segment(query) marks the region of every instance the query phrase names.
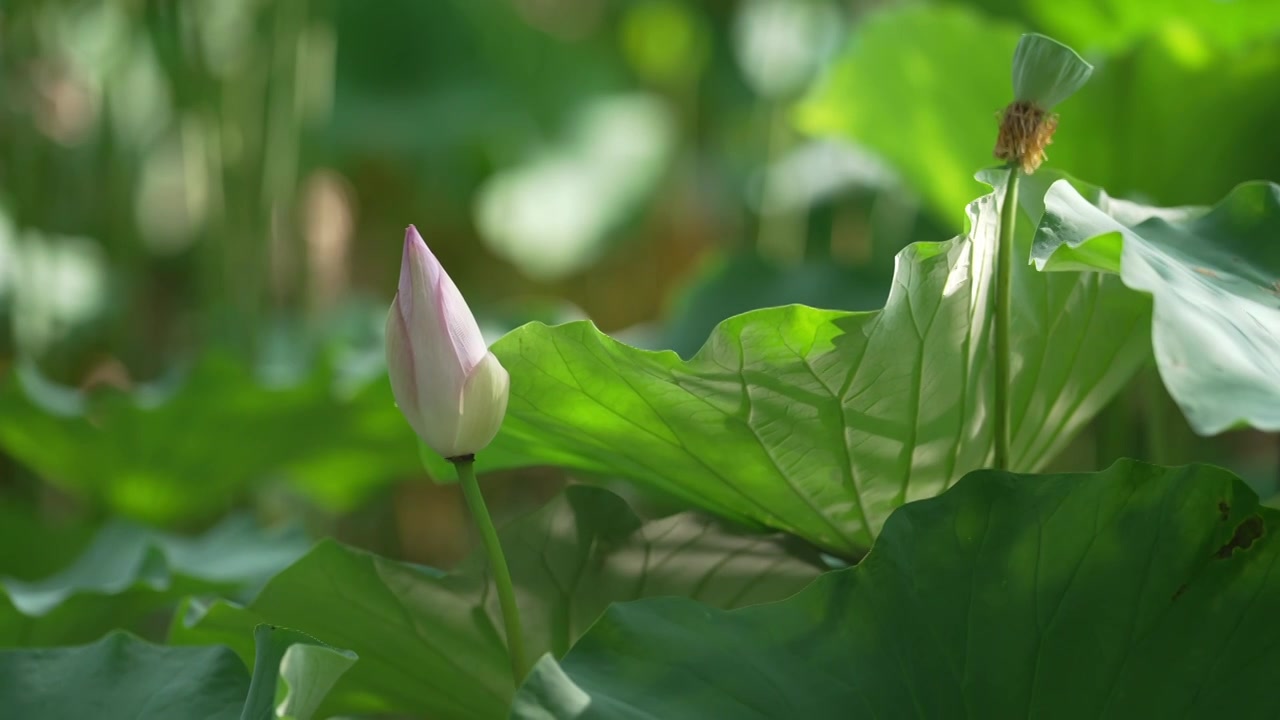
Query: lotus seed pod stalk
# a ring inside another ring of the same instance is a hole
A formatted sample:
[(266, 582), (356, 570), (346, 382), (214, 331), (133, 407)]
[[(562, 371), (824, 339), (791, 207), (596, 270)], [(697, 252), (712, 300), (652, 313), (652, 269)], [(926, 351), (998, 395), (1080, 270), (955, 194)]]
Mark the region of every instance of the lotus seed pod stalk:
[(491, 442), (501, 426), (508, 403), (509, 374), (487, 348), (476, 321), (461, 293), (412, 225), (406, 231), (398, 290), (388, 316), (386, 328), (386, 357), (392, 390), (400, 411), (423, 442), (446, 459), (462, 458), (473, 455)]

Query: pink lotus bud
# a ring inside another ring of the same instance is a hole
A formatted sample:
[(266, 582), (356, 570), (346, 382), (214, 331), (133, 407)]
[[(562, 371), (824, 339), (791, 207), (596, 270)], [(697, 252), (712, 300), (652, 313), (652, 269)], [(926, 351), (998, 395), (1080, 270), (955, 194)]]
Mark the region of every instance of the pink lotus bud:
[(445, 458), (472, 455), (489, 444), (501, 426), (508, 403), (509, 374), (488, 349), (465, 299), (412, 225), (406, 233), (398, 291), (390, 311), (386, 328), (386, 357), (393, 394), (402, 413), (425, 443)]

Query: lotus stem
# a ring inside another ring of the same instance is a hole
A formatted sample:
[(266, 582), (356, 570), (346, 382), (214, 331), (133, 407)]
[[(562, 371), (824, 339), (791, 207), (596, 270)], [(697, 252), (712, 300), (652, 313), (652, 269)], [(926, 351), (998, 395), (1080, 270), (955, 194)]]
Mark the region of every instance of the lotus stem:
[(1016, 222), (1019, 167), (1011, 162), (1001, 210), (997, 253), (995, 295), (995, 376), (994, 399), (994, 468), (1001, 470), (1010, 470), (1010, 440), (1011, 432), (1009, 427), (1010, 405), (1011, 359), (1010, 330), (1012, 299), (1012, 266), (1015, 226)]
[(449, 459), (454, 465), (469, 509), (480, 533), (494, 579), (504, 623), (509, 657), (515, 686), (519, 688), (527, 670), (519, 611), (515, 596), (514, 586), (500, 541), (479, 486), (474, 469), (474, 456), (468, 455)]

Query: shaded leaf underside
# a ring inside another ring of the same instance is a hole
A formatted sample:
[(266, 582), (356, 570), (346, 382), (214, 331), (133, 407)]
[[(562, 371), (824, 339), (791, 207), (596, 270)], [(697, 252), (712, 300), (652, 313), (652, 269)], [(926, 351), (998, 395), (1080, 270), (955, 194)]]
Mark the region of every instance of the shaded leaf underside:
[[(210, 605), (190, 601), (173, 624), (171, 642), (231, 645), (248, 663), (253, 659), (252, 631), (260, 622), (284, 626), (336, 647), (354, 651), (360, 659), (338, 679), (322, 710), (329, 713), (426, 713), (441, 718), (503, 718), (514, 690), (504, 646), (498, 601), (479, 555), (454, 572), (443, 574), (324, 541), (304, 558), (272, 579), (247, 607), (220, 600)], [(501, 529), (501, 535), (515, 581), (529, 652), (563, 654), (611, 602), (658, 596), (693, 596), (713, 606), (730, 608), (781, 599), (800, 589), (819, 574), (818, 566), (789, 554), (774, 537), (731, 535), (704, 518), (687, 513), (643, 524), (620, 498), (602, 489), (573, 485), (549, 505)]]
[(1103, 473), (1028, 476), (976, 471), (941, 497), (908, 505), (892, 516), (869, 556), (855, 568), (826, 574), (799, 594), (780, 603), (725, 613), (676, 597), (617, 605), (586, 635), (560, 665), (544, 657), (516, 698), (514, 718), (599, 720), (733, 718), (990, 718), (1271, 717), (1275, 711), (1270, 679), (1280, 667), (1280, 625), (1271, 616), (1280, 596), (1279, 513), (1259, 506), (1257, 498), (1238, 478), (1212, 467), (1161, 468), (1124, 460)]

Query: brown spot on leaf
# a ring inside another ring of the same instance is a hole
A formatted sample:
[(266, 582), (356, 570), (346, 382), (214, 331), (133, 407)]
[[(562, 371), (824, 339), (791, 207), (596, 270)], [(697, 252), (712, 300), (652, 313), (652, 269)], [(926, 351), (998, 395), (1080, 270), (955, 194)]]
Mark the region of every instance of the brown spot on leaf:
[(1225, 522), (1229, 518), (1230, 506), (1226, 501), (1220, 501), (1218, 504), (1218, 508), (1220, 515), (1220, 520)]
[(1191, 268), (1196, 272), (1205, 276), (1213, 278), (1217, 278), (1220, 276), (1216, 272), (1208, 268), (1201, 267), (1197, 267), (1199, 266)]
[(1236, 550), (1247, 550), (1253, 543), (1265, 534), (1265, 526), (1260, 515), (1251, 515), (1241, 522), (1237, 527), (1230, 540), (1215, 553), (1215, 558), (1224, 559), (1230, 558)]
[(1176, 600), (1186, 591), (1188, 586), (1184, 583), (1177, 589), (1171, 598), (1171, 602)]

